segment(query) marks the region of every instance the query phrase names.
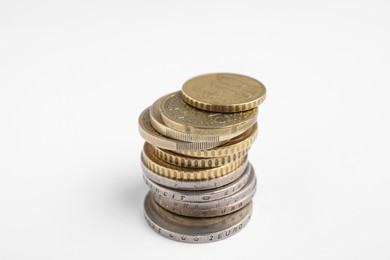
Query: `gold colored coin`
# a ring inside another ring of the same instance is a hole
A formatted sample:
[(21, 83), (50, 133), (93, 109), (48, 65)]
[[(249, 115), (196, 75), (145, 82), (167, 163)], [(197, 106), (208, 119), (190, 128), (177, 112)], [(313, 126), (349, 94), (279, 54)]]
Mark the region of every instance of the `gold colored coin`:
[(218, 135), (194, 134), (181, 132), (171, 128), (165, 125), (161, 117), (160, 108), (162, 101), (166, 99), (168, 95), (157, 100), (150, 108), (150, 115), (151, 123), (154, 129), (161, 134), (167, 137), (188, 142), (217, 142), (229, 140), (235, 137), (243, 132), (236, 132), (232, 134)]
[(220, 146), (208, 150), (188, 151), (174, 151), (177, 153), (188, 156), (193, 157), (206, 158), (221, 157), (230, 156), (238, 153), (243, 151), (247, 151), (255, 140), (257, 136), (258, 129), (257, 122), (256, 124), (239, 136)]
[(153, 146), (154, 154), (162, 160), (166, 162), (180, 167), (197, 168), (207, 168), (223, 166), (223, 165), (231, 163), (231, 162), (241, 158), (241, 157), (245, 156), (247, 151), (245, 150), (241, 152), (233, 154), (229, 156), (222, 157), (208, 158), (203, 158), (191, 157), (183, 155), (178, 154), (171, 151), (166, 150)]
[(218, 146), (225, 142), (200, 142), (194, 143), (181, 141), (168, 138), (157, 132), (152, 126), (150, 122), (150, 117), (149, 108), (146, 108), (141, 114), (139, 118), (139, 131), (144, 140), (158, 147), (169, 150), (184, 151), (192, 151), (208, 149)]
[(189, 168), (180, 167), (169, 164), (160, 159), (154, 154), (152, 145), (146, 142), (142, 153), (142, 159), (146, 167), (155, 173), (159, 175), (163, 176), (167, 178), (179, 180), (190, 180), (188, 181), (203, 180), (214, 179), (228, 174), (236, 169), (246, 161), (246, 156), (242, 156), (241, 158), (219, 167), (201, 169)]
[(246, 130), (256, 122), (257, 116), (257, 108), (243, 112), (233, 113), (210, 113), (193, 107), (185, 103), (181, 96), (180, 92), (176, 92), (167, 96), (161, 103), (160, 107), (161, 117), (165, 125), (177, 131), (189, 134), (212, 135), (222, 135), (237, 134)]
[(213, 112), (236, 112), (250, 110), (255, 108), (264, 101), (266, 94), (266, 88), (262, 83), (252, 78), (243, 75), (228, 73), (215, 73), (197, 76), (185, 82), (182, 88), (182, 95), (185, 102), (197, 108)]

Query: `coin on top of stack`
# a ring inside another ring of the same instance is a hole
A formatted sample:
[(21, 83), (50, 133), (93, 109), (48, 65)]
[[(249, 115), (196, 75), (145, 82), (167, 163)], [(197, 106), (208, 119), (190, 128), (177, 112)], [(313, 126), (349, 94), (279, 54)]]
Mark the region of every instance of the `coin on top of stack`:
[(146, 142), (141, 156), (141, 165), (144, 173), (143, 177), (151, 192), (145, 197), (144, 209), (145, 219), (152, 229), (165, 237), (182, 242), (197, 243), (218, 241), (233, 235), (242, 229), (250, 219), (252, 208), (252, 199), (256, 191), (256, 178), (254, 168), (248, 161), (248, 151), (256, 138), (258, 130), (257, 118), (258, 112), (257, 106), (264, 101), (266, 92), (264, 85), (255, 79), (243, 75), (227, 73), (216, 73), (202, 75), (186, 81), (181, 90), (159, 98), (149, 107), (142, 112), (139, 118), (139, 132)]

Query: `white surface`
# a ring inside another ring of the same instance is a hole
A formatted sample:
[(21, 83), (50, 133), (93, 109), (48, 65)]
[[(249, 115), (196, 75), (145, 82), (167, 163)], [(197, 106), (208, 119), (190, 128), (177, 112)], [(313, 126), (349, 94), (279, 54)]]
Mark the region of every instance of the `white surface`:
[[(354, 259), (390, 259), (390, 168), (389, 164), (390, 144), (389, 104), (390, 70), (390, 5), (388, 1), (243, 1), (239, 4), (227, 1), (77, 1), (0, 1), (0, 259), (200, 259)], [(247, 227), (236, 236), (218, 243), (199, 245), (180, 244), (160, 237), (147, 227), (142, 214), (143, 198), (147, 190), (141, 178), (140, 155), (143, 141), (137, 132), (137, 120), (139, 113), (161, 95), (180, 89), (186, 79), (199, 74), (217, 71), (237, 72), (259, 78), (268, 88), (267, 100), (260, 108), (261, 133), (249, 155), (258, 173), (259, 185), (253, 218)]]

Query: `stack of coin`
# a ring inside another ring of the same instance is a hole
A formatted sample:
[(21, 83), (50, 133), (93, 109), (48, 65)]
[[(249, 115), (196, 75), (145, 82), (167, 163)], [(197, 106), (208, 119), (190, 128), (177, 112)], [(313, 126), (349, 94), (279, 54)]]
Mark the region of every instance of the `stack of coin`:
[(145, 142), (141, 157), (144, 180), (150, 189), (144, 203), (144, 211), (146, 220), (153, 230), (166, 237), (180, 242), (197, 243), (218, 241), (236, 234), (245, 226), (251, 217), (252, 207), (252, 199), (256, 190), (256, 178), (254, 170), (247, 158), (249, 148), (256, 138), (258, 128), (257, 123), (258, 105), (264, 101), (266, 92), (264, 85), (255, 79), (243, 75), (226, 73), (216, 73), (198, 76), (185, 82), (181, 90), (161, 97), (140, 114), (139, 121), (139, 131)]

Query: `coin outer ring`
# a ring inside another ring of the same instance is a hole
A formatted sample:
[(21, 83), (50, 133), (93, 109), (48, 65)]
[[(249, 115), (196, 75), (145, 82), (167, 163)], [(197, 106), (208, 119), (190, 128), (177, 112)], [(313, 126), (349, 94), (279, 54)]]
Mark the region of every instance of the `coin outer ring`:
[(207, 180), (193, 181), (189, 181), (170, 179), (155, 173), (147, 167), (141, 158), (141, 167), (145, 176), (156, 183), (166, 187), (174, 189), (187, 190), (207, 190), (214, 189), (221, 186), (229, 184), (237, 179), (245, 173), (249, 163), (247, 160), (238, 168), (227, 175), (218, 178)]
[[(177, 225), (170, 221), (165, 220), (163, 216), (158, 214), (151, 209), (150, 203), (155, 203), (149, 192), (145, 199), (144, 208), (144, 216), (147, 223), (154, 231), (162, 236), (172, 240), (187, 243), (207, 243), (219, 241), (227, 238), (238, 233), (246, 226), (250, 219), (252, 214), (252, 203), (250, 203), (245, 207), (229, 216), (224, 221), (217, 224), (219, 228), (206, 226), (202, 227), (197, 226), (195, 227), (185, 227)], [(228, 225), (229, 221), (234, 221), (234, 223)], [(202, 219), (199, 219), (201, 224)]]
[(153, 145), (153, 151), (155, 155), (165, 162), (174, 165), (181, 167), (196, 168), (206, 168), (217, 167), (225, 165), (239, 159), (247, 154), (247, 150), (227, 156), (223, 157), (205, 158), (191, 157), (175, 153), (168, 150), (161, 149)]
[[(243, 133), (243, 134), (220, 146), (206, 150), (184, 151), (175, 151), (175, 153), (185, 155), (191, 157), (205, 158), (220, 157), (230, 156), (244, 151), (247, 151), (257, 138), (258, 131), (258, 127), (257, 123)], [(244, 139), (237, 142), (234, 141), (239, 138), (243, 138), (243, 135), (245, 135)]]
[(165, 137), (153, 128), (150, 122), (150, 117), (149, 108), (146, 108), (141, 114), (139, 118), (139, 126), (138, 128), (141, 135), (145, 141), (158, 147), (169, 150), (182, 151), (190, 151), (205, 150), (213, 148), (225, 143), (226, 142), (202, 142), (194, 143), (186, 142)]
[(169, 94), (157, 100), (149, 109), (150, 113), (150, 120), (151, 124), (155, 130), (161, 134), (170, 138), (187, 142), (219, 142), (226, 141), (235, 137), (243, 133), (244, 131), (239, 132), (231, 134), (219, 135), (214, 135), (194, 134), (190, 134), (178, 131), (174, 129), (170, 128), (163, 123), (161, 116), (160, 107), (161, 103), (165, 98), (172, 94)]
[[(254, 108), (251, 116), (242, 121), (238, 123), (222, 127), (203, 127), (195, 125), (189, 125), (179, 121), (175, 118), (167, 114), (167, 112), (164, 108), (165, 103), (171, 98), (178, 98), (182, 99), (181, 96), (177, 97), (174, 95), (181, 95), (180, 93), (176, 92), (169, 95), (161, 102), (160, 107), (160, 112), (163, 123), (168, 127), (177, 131), (189, 134), (204, 135), (226, 135), (233, 134), (240, 135), (237, 133), (241, 133), (245, 131), (255, 124), (257, 120), (258, 112), (257, 108)], [(210, 112), (205, 111), (201, 111), (201, 113), (210, 114)], [(186, 106), (190, 107), (190, 106), (183, 101)], [(195, 107), (191, 109), (196, 109)]]
[(180, 201), (203, 202), (208, 201), (212, 201), (224, 198), (234, 194), (242, 189), (247, 184), (252, 168), (253, 167), (249, 164), (244, 174), (234, 181), (230, 183), (214, 189), (208, 190), (188, 191), (169, 188), (163, 186), (158, 184), (151, 180), (144, 174), (143, 177), (146, 184), (152, 192), (156, 195), (160, 195), (167, 198), (176, 200)]
[(192, 217), (210, 217), (221, 216), (229, 214), (238, 210), (244, 207), (249, 203), (250, 203), (255, 194), (256, 190), (256, 179), (253, 172), (251, 172), (251, 178), (246, 185), (246, 186), (236, 193), (235, 193), (230, 196), (216, 200), (203, 202), (195, 202), (179, 201), (162, 196), (161, 194), (157, 195), (152, 190), (153, 197), (157, 203), (163, 208), (173, 213), (185, 216)]
[(204, 180), (216, 178), (226, 175), (233, 171), (237, 168), (246, 160), (246, 156), (240, 158), (228, 164), (219, 167), (203, 169), (185, 168), (172, 165), (166, 163), (153, 154), (153, 150), (152, 145), (146, 142), (143, 149), (142, 154), (142, 159), (147, 167), (157, 174), (173, 179), (186, 180)]
[[(214, 74), (207, 74), (198, 76), (194, 78), (190, 79), (184, 83), (181, 91), (183, 100), (188, 104), (199, 109), (200, 109), (212, 112), (223, 112), (227, 113), (234, 112), (240, 112), (249, 110), (253, 109), (257, 107), (262, 103), (263, 103), (266, 97), (266, 91), (265, 87), (262, 83), (257, 80), (247, 76), (237, 74), (227, 73), (215, 73), (215, 74), (236, 76), (248, 78), (258, 83), (259, 89), (260, 87), (264, 91), (263, 95), (257, 98), (252, 100), (248, 100), (247, 102), (232, 104), (225, 105), (221, 104), (214, 104), (209, 101), (211, 100), (205, 101), (207, 100), (201, 100), (202, 98), (198, 96), (192, 96), (189, 91), (191, 81), (195, 80), (201, 77), (213, 75)], [(212, 86), (209, 87), (212, 88)]]

